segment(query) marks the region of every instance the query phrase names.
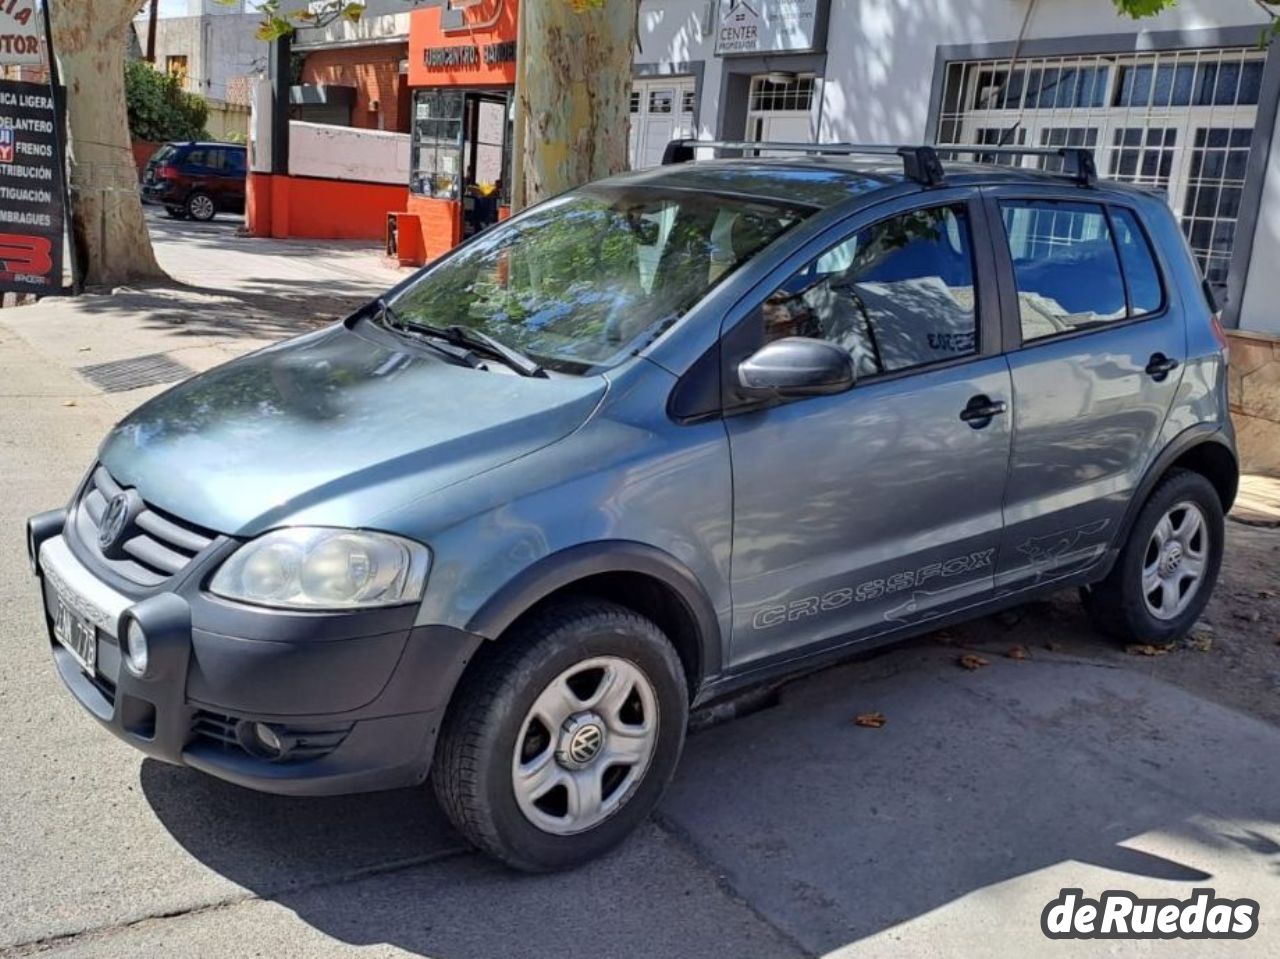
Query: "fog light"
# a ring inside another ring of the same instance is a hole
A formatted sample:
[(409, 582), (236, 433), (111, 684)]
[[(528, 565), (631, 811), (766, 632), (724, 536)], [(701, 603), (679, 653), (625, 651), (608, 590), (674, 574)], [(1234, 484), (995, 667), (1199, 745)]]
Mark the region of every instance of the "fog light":
[(131, 619), (126, 630), (125, 659), (126, 664), (132, 673), (139, 677), (143, 677), (147, 671), (149, 656), (147, 636), (137, 620)]
[(239, 724), (237, 737), (242, 747), (251, 755), (261, 759), (276, 761), (284, 759), (293, 747), (293, 739), (272, 724), (244, 720)]

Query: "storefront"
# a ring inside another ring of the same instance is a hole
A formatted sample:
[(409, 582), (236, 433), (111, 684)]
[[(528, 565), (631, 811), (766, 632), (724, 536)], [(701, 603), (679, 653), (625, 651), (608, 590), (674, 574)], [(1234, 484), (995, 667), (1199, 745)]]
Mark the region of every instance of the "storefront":
[(465, 5), (442, 2), (411, 14), (408, 81), (412, 92), (409, 194), (406, 210), (389, 214), (388, 252), (405, 265), (420, 265), (446, 252), (468, 236), (506, 216), (509, 211), (512, 117), (518, 0), (481, 0)]

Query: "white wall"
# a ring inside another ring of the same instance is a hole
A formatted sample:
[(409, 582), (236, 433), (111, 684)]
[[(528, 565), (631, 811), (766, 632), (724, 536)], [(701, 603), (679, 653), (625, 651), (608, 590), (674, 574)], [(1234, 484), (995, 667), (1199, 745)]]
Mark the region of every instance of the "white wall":
[[(824, 140), (883, 141), (918, 141), (924, 138), (937, 45), (1016, 40), (1028, 0), (832, 0), (820, 138)], [(1154, 18), (1134, 21), (1117, 14), (1111, 0), (1039, 0), (1027, 32), (1028, 39), (1262, 24), (1266, 17), (1248, 0), (1181, 0), (1176, 7)]]
[(410, 136), (405, 134), (290, 121), (289, 170), (292, 175), (405, 185), (409, 180)]

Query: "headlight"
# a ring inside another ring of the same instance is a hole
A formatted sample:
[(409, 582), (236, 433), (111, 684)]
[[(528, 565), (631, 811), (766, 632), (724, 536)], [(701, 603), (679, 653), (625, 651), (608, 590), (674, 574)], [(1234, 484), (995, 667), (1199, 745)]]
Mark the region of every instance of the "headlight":
[(308, 609), (345, 609), (396, 605), (421, 599), (430, 562), (429, 550), (421, 544), (392, 535), (355, 530), (298, 527), (271, 531), (242, 546), (223, 563), (209, 584), (210, 591), (225, 598), (272, 607)]

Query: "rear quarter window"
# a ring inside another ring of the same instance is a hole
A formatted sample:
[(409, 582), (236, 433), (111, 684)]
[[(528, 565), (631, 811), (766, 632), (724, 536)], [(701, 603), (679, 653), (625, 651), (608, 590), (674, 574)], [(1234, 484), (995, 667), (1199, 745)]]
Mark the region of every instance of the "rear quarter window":
[(1130, 314), (1135, 317), (1159, 312), (1164, 307), (1165, 297), (1160, 275), (1150, 243), (1134, 212), (1125, 208), (1111, 207), (1117, 249), (1119, 253), (1127, 285), (1130, 304)]

